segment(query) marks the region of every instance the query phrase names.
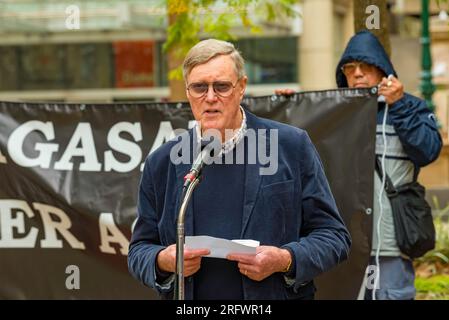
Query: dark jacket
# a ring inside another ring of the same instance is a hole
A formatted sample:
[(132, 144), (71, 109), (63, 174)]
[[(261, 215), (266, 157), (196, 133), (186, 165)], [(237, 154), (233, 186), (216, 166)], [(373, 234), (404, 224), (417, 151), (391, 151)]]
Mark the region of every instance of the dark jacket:
[[(433, 113), (428, 108), (425, 101), (409, 94), (405, 93), (404, 97), (390, 106), (388, 115), (387, 124), (393, 126), (407, 155), (418, 168), (424, 166), (435, 160), (438, 156), (442, 147), (442, 142)], [(388, 56), (380, 42), (373, 34), (368, 31), (361, 31), (352, 37), (347, 46), (336, 69), (336, 81), (339, 88), (348, 86), (346, 78), (341, 69), (344, 64), (351, 61), (362, 61), (378, 67), (387, 76), (391, 74), (398, 77)], [(378, 124), (382, 124), (383, 113), (384, 109), (382, 104), (379, 109), (378, 120)]]
[[(442, 142), (434, 116), (423, 100), (406, 93), (402, 98), (388, 107), (388, 111), (385, 129), (387, 147), (385, 165), (385, 170), (396, 187), (410, 182), (418, 176), (420, 167), (427, 165), (437, 158), (442, 147)], [(398, 77), (389, 58), (381, 44), (373, 34), (367, 31), (361, 31), (352, 37), (347, 46), (337, 67), (336, 74), (337, 87), (348, 87), (346, 78), (340, 68), (346, 63), (353, 61), (361, 61), (376, 66), (387, 76), (391, 74)], [(396, 239), (392, 212), (390, 203), (385, 193), (383, 193), (382, 203), (383, 211), (380, 233), (382, 237), (380, 256), (397, 256), (401, 255)], [(377, 117), (376, 148), (376, 155), (380, 158), (384, 151), (384, 141), (382, 132), (383, 128), (382, 123), (385, 111), (385, 103), (379, 102)], [(377, 226), (380, 216), (380, 207), (377, 199), (382, 187), (380, 179), (375, 173), (373, 213), (374, 226)], [(372, 244), (373, 248), (372, 255), (374, 255), (378, 245), (377, 232), (373, 232)]]
[[(305, 131), (291, 126), (260, 118), (246, 111), (248, 129), (278, 129), (279, 144), (278, 151), (278, 171), (273, 175), (259, 175), (260, 165), (258, 158), (256, 165), (246, 165), (245, 189), (242, 219), (241, 239), (252, 239), (260, 241), (261, 245), (267, 245), (288, 247), (294, 254), (296, 273), (292, 285), (287, 285), (282, 273), (275, 273), (262, 281), (258, 282), (242, 276), (244, 299), (293, 299), (314, 294), (313, 278), (347, 258), (351, 241), (350, 236), (339, 214), (322, 167), (318, 154)], [(138, 209), (138, 219), (134, 229), (129, 249), (128, 264), (131, 274), (147, 286), (154, 288), (165, 297), (169, 297), (173, 289), (173, 283), (166, 289), (155, 282), (155, 263), (158, 252), (176, 241), (176, 223), (183, 180), (191, 165), (187, 164), (174, 165), (170, 160), (170, 151), (177, 141), (169, 141), (151, 154), (146, 160), (139, 190)], [(193, 235), (193, 216), (191, 205), (186, 214), (186, 235)], [(185, 282), (186, 299), (191, 299), (193, 295), (193, 277), (188, 277)], [(272, 147), (267, 133), (266, 140), (268, 148)], [(192, 129), (188, 133), (192, 138)]]

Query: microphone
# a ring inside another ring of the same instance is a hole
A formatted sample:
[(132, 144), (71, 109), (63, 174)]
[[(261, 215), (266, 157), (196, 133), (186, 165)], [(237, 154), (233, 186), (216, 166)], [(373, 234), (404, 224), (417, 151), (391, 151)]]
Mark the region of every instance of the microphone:
[(211, 163), (211, 160), (214, 156), (215, 152), (214, 146), (215, 138), (211, 136), (209, 141), (201, 140), (201, 151), (198, 155), (194, 161), (190, 170), (184, 178), (184, 188), (188, 186), (191, 182), (200, 177), (204, 166)]

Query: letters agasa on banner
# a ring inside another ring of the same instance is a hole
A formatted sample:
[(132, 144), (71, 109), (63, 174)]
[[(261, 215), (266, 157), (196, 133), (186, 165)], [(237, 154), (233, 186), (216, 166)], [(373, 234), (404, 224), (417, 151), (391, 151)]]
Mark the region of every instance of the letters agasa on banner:
[[(195, 124), (188, 104), (175, 103), (66, 104), (0, 102), (0, 299), (156, 299), (156, 294), (133, 279), (128, 273), (126, 259), (132, 227), (136, 217), (137, 189), (145, 157), (166, 141), (174, 137), (177, 128), (191, 128)], [(372, 206), (375, 132), (377, 101), (366, 88), (299, 93), (289, 97), (273, 96), (244, 98), (243, 106), (255, 114), (306, 129), (318, 150), (339, 209), (353, 239), (350, 257), (347, 261), (317, 279), (317, 298), (355, 299), (359, 290), (368, 258), (371, 229), (371, 216), (365, 212)]]

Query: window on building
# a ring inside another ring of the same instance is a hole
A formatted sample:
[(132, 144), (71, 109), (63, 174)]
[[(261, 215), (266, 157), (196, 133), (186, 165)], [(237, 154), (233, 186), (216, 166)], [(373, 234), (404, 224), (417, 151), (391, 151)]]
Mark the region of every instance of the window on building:
[(250, 84), (290, 83), (297, 82), (297, 61), (298, 53), (296, 37), (275, 37), (271, 38), (262, 38), (244, 39), (238, 40), (235, 44), (238, 49), (242, 54), (245, 60), (245, 67), (249, 80)]

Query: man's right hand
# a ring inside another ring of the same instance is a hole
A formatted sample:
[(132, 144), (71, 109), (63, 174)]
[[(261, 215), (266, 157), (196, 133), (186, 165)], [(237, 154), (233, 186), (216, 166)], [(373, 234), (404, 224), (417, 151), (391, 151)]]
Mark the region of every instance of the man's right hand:
[[(184, 276), (186, 277), (190, 276), (194, 274), (200, 269), (202, 256), (210, 254), (210, 250), (206, 249), (184, 249)], [(176, 244), (173, 244), (160, 251), (157, 257), (158, 268), (162, 271), (173, 273), (176, 271)]]
[(276, 89), (275, 92), (276, 95), (282, 95), (289, 96), (294, 94), (296, 92), (292, 89)]

